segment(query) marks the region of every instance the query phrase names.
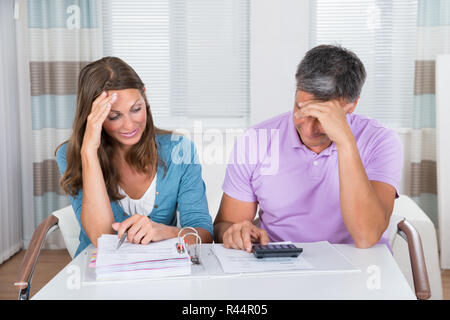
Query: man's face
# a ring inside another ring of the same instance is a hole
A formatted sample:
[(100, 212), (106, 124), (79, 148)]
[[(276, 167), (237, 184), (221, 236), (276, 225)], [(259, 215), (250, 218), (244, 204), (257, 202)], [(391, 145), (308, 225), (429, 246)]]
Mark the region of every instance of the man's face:
[(293, 116), (294, 124), (301, 139), (304, 145), (314, 152), (319, 153), (328, 147), (332, 142), (326, 134), (322, 127), (320, 123), (317, 118), (311, 117), (307, 117), (301, 114), (298, 103), (311, 101), (312, 100), (317, 100), (314, 95), (303, 91), (298, 90), (296, 94), (295, 101)]

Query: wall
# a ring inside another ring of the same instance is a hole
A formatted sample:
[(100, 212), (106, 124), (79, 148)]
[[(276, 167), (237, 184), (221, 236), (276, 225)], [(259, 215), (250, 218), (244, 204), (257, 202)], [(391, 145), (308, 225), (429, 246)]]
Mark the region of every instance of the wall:
[(450, 150), (446, 144), (448, 138), (450, 134), (450, 92), (447, 87), (450, 81), (450, 54), (437, 55), (436, 64), (436, 114), (437, 154), (438, 193), (439, 234), (441, 254), (441, 267), (445, 269), (450, 269), (450, 200), (449, 196), (450, 190), (450, 186), (449, 182), (450, 176), (450, 169), (449, 165), (450, 159)]
[(295, 89), (295, 75), (297, 67), (309, 47), (309, 0), (252, 0), (251, 5), (251, 118), (250, 125), (255, 124), (293, 108)]

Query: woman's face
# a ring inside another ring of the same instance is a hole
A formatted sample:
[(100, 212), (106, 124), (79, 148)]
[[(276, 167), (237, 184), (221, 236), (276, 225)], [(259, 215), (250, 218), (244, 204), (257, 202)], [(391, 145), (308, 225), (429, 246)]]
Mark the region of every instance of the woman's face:
[(128, 147), (137, 143), (140, 139), (145, 129), (147, 121), (145, 100), (138, 89), (125, 89), (121, 90), (113, 90), (107, 91), (108, 96), (117, 93), (117, 98), (111, 106), (111, 110), (104, 123), (103, 122), (103, 127), (106, 132), (123, 146)]

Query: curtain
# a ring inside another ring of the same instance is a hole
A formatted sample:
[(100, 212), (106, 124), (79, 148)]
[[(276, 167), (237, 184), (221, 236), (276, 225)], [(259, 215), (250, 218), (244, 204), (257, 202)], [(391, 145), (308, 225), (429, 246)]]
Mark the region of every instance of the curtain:
[(368, 0), (362, 1), (340, 0), (311, 0), (312, 12), (310, 36), (312, 46), (321, 43), (338, 43), (355, 51), (365, 63), (368, 73), (368, 77), (363, 89), (357, 111), (374, 118), (397, 132), (404, 146), (404, 169), (400, 192), (410, 196), (430, 218), (438, 229), (437, 195), (436, 140), (435, 83), (435, 60), (437, 54), (450, 52), (450, 0)]
[(436, 54), (450, 53), (450, 0), (418, 0), (417, 34), (415, 72), (413, 116), (413, 125), (410, 148), (410, 162), (409, 173), (411, 180), (409, 194), (428, 215), (436, 227), (438, 227), (437, 198), (436, 146), (435, 69)]
[[(56, 147), (70, 136), (76, 105), (76, 96), (78, 73), (87, 63), (101, 58), (101, 51), (102, 45), (100, 24), (100, 4), (98, 0), (45, 0), (39, 1), (27, 0), (29, 61), (32, 125), (32, 139), (30, 146), (33, 150), (33, 164), (34, 222), (36, 226), (57, 209), (70, 205), (68, 198), (62, 191), (59, 185), (60, 176), (54, 154)], [(51, 237), (47, 242), (47, 248), (64, 247), (60, 237), (53, 242)]]
[(0, 45), (0, 52), (0, 131), (0, 242), (0, 264), (9, 258), (19, 250), (20, 250), (22, 245), (21, 236), (21, 221), (22, 203), (20, 160), (20, 145), (19, 118), (17, 83), (17, 66), (15, 41), (14, 6), (14, 1), (9, 0), (5, 1), (0, 1), (0, 43), (9, 45)]
[(103, 49), (104, 55), (112, 55), (121, 57), (135, 69), (147, 87), (147, 95), (155, 122), (159, 127), (167, 129), (192, 128), (196, 121), (202, 121), (205, 127), (220, 128), (247, 127), (250, 115), (250, 65), (249, 61), (250, 31), (250, 0), (221, 0), (217, 1), (205, 0), (102, 0)]
[(411, 128), (411, 113), (413, 101), (415, 42), (417, 19), (417, 0), (366, 0), (362, 1), (344, 0), (311, 0), (312, 11), (310, 33), (310, 41), (311, 47), (321, 44), (339, 44), (355, 52), (364, 64), (367, 74), (367, 78), (362, 89), (361, 96), (355, 112), (376, 119), (384, 125), (393, 129), (406, 128)]

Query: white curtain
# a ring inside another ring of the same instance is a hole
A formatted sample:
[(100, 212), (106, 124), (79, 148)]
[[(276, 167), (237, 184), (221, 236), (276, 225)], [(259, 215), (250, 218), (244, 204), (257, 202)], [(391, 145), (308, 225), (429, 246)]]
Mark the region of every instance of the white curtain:
[(385, 125), (392, 128), (411, 128), (413, 119), (412, 113), (414, 80), (414, 65), (416, 41), (417, 0), (364, 0), (360, 1), (344, 0), (318, 0), (311, 1), (312, 7), (311, 25), (310, 32), (311, 47), (321, 44), (339, 44), (355, 52), (365, 65), (367, 76), (356, 111), (357, 112), (376, 119)]
[(376, 119), (397, 131), (404, 145), (404, 163), (403, 178), (400, 188), (400, 192), (410, 196), (426, 213), (437, 228), (439, 228), (438, 209), (436, 154), (436, 128), (435, 67), (436, 55), (450, 53), (450, 0), (363, 0), (359, 1), (345, 0), (310, 0), (313, 8), (311, 34), (312, 44), (337, 42), (355, 51), (365, 63), (368, 74), (356, 112), (360, 112)]
[(22, 206), (20, 150), (19, 109), (18, 94), (17, 63), (15, 42), (14, 4), (13, 0), (0, 1), (0, 53), (0, 165), (0, 263), (2, 263), (22, 248), (22, 229), (21, 224)]
[(248, 125), (250, 106), (250, 65), (249, 61), (250, 27), (250, 0), (221, 0), (217, 1), (205, 0), (102, 0), (103, 50), (104, 55), (113, 55), (122, 58), (136, 70), (147, 87), (147, 94), (156, 125), (165, 129), (192, 128), (195, 121), (203, 121), (204, 126), (215, 128), (244, 127)]

